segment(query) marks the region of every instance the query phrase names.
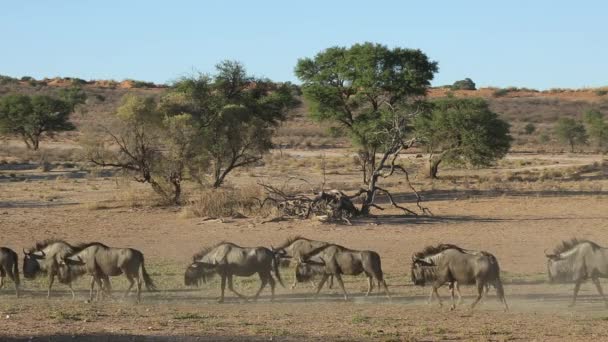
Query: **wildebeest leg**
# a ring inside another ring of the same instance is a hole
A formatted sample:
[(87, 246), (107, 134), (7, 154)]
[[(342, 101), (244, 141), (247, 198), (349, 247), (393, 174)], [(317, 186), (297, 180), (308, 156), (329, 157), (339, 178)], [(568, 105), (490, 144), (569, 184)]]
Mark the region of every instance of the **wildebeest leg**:
[(141, 297), (142, 279), (141, 279), (138, 274), (136, 277), (137, 285), (137, 303), (140, 303), (141, 301)]
[(330, 275), (329, 278), (328, 288), (331, 289), (333, 288), (333, 282), (334, 276), (332, 275)]
[(387, 297), (390, 301), (392, 299), (389, 292), (388, 287), (385, 280), (383, 278), (382, 280), (378, 282), (381, 283)]
[(323, 275), (320, 281), (317, 285), (317, 287), (316, 291), (314, 295), (315, 299), (317, 297), (321, 289), (327, 280), (329, 276), (327, 274), (323, 274)]
[(218, 303), (223, 303), (224, 301), (224, 296), (226, 284), (226, 275), (222, 274), (221, 277), (221, 293), (220, 297), (218, 301)]
[[(72, 300), (76, 299), (75, 298), (75, 293), (72, 286), (72, 285), (71, 281), (69, 284), (68, 282), (68, 286), (72, 296)], [(49, 297), (50, 295), (50, 286), (49, 288)]]
[(275, 301), (274, 300), (275, 294), (275, 281), (273, 277), (269, 273), (269, 283), (271, 287), (271, 302)]
[[(457, 305), (460, 305), (462, 302), (462, 296), (458, 282), (455, 282), (454, 287), (455, 285), (456, 292), (458, 296), (458, 300)], [(487, 294), (487, 291), (486, 292)]]
[(1, 290), (4, 286), (4, 281), (6, 274), (6, 273), (2, 266), (0, 266), (0, 288)]
[(441, 286), (439, 285), (433, 284), (432, 290), (431, 293), (431, 300), (434, 294), (437, 299), (440, 306), (443, 306), (443, 302), (442, 302), (441, 298), (438, 293), (438, 288)]
[(233, 286), (233, 277), (232, 275), (228, 275), (227, 277), (228, 285), (228, 289), (235, 294), (240, 298), (246, 301), (248, 301), (247, 300), (246, 296), (243, 295), (236, 291)]
[[(19, 286), (16, 280), (15, 275), (12, 268), (7, 268), (6, 272), (4, 273), (13, 281), (15, 288), (16, 296), (19, 297)], [(4, 284), (4, 274), (0, 280), (0, 288), (2, 288)]]
[(90, 295), (89, 299), (92, 303), (93, 299), (93, 293), (96, 281), (96, 277), (94, 275), (91, 279), (90, 286)]
[(127, 298), (128, 295), (135, 283), (134, 279), (133, 278), (130, 274), (126, 273), (124, 274), (126, 275), (128, 282), (129, 280), (129, 286), (126, 291), (123, 298)]
[(344, 300), (347, 301), (348, 299), (348, 295), (345, 289), (342, 278), (341, 278), (340, 274), (335, 274), (335, 277), (339, 285), (343, 292), (344, 296)]
[[(54, 275), (51, 271), (49, 274), (49, 281), (47, 294), (47, 298), (50, 298), (51, 294), (51, 290), (54, 280)], [(70, 286), (71, 288), (71, 284), (70, 282)]]
[(471, 308), (472, 310), (481, 299), (484, 293), (485, 284), (482, 281), (478, 280), (477, 281), (477, 285), (478, 295), (476, 299), (474, 301), (471, 306)]
[(577, 279), (575, 284), (573, 298), (570, 304), (569, 303), (569, 307), (573, 307), (575, 305), (578, 294), (582, 281), (582, 279)]
[(432, 302), (434, 295), (434, 291), (432, 287), (430, 293), (428, 300), (427, 301), (427, 305), (430, 305)]
[(596, 287), (598, 292), (604, 301), (606, 306), (608, 307), (608, 302), (605, 296), (604, 295), (600, 282), (598, 278), (592, 278), (592, 281)]
[(457, 283), (452, 283), (450, 287), (449, 285), (451, 296), (451, 302), (452, 300), (451, 310), (454, 310), (456, 306), (455, 299), (455, 290), (457, 287), (458, 286)]
[[(292, 290), (295, 289), (297, 282), (297, 276), (296, 278), (297, 271), (297, 267), (298, 266), (294, 267), (294, 273), (293, 271), (294, 276), (294, 280), (292, 285), (291, 288)], [(313, 285), (314, 288), (314, 282), (312, 279), (311, 282)]]
[(373, 283), (373, 278), (369, 275), (367, 276), (368, 282), (368, 290), (366, 294), (366, 297), (369, 296), (372, 291), (374, 286)]
[(256, 302), (259, 296), (259, 295), (262, 291), (268, 282), (268, 278), (272, 276), (271, 275), (269, 271), (268, 273), (259, 273), (259, 276), (261, 281), (261, 285), (259, 289), (256, 293), (253, 299)]

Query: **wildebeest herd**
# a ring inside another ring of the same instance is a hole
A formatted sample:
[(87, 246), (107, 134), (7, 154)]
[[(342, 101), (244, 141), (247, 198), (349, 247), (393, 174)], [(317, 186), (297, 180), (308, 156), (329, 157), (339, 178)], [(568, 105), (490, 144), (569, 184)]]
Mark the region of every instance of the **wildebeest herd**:
[[(376, 283), (390, 300), (390, 293), (383, 274), (380, 255), (372, 250), (354, 250), (332, 243), (312, 240), (301, 237), (293, 237), (277, 247), (242, 247), (230, 242), (222, 242), (203, 249), (194, 255), (191, 263), (186, 269), (184, 277), (185, 285), (199, 285), (217, 274), (220, 278), (220, 302), (224, 302), (225, 286), (242, 300), (248, 298), (234, 289), (233, 276), (248, 277), (257, 273), (262, 284), (252, 299), (257, 299), (267, 284), (271, 290), (271, 300), (274, 300), (276, 280), (284, 287), (279, 268), (293, 263), (294, 281), (292, 288), (299, 282), (311, 281), (315, 278), (321, 277), (316, 284), (315, 297), (327, 281), (335, 279), (347, 300), (348, 296), (341, 276), (365, 274), (368, 281), (367, 297), (372, 291)], [(128, 296), (133, 286), (137, 284), (137, 303), (141, 300), (142, 283), (150, 291), (156, 290), (156, 286), (146, 270), (142, 252), (132, 248), (115, 248), (96, 242), (72, 245), (62, 240), (51, 239), (39, 242), (29, 249), (23, 249), (23, 274), (28, 280), (44, 273), (48, 278), (48, 298), (55, 279), (68, 286), (74, 299), (72, 282), (83, 275), (91, 276), (89, 300), (111, 296), (111, 277), (124, 274), (130, 283), (124, 297)], [(452, 310), (456, 307), (455, 294), (461, 299), (459, 285), (476, 285), (477, 295), (471, 307), (475, 306), (491, 286), (495, 288), (498, 298), (508, 310), (500, 275), (500, 268), (497, 258), (489, 252), (469, 250), (452, 244), (439, 244), (434, 246), (429, 246), (412, 255), (410, 272), (411, 280), (417, 286), (431, 285), (429, 303), (436, 297), (441, 305), (438, 289), (446, 283), (451, 292)], [(608, 250), (591, 241), (573, 239), (563, 242), (550, 253), (545, 252), (549, 282), (575, 282), (574, 295), (570, 305), (574, 305), (582, 282), (590, 278), (608, 307), (598, 278), (608, 277)], [(6, 277), (12, 279), (18, 298), (20, 285), (18, 254), (9, 248), (0, 247), (0, 289)]]

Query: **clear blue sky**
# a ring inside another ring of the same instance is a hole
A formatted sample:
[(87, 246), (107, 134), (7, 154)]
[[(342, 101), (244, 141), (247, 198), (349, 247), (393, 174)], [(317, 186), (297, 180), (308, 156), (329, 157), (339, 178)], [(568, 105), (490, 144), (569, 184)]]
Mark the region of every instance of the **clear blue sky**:
[(521, 1), (517, 0), (505, 1), (333, 1), (329, 0), (269, 1), (197, 1), (19, 0), (0, 0), (0, 74), (15, 76), (29, 75), (36, 78), (60, 76), (69, 76), (87, 79), (121, 79), (130, 78), (159, 82), (168, 82), (193, 71), (212, 72), (214, 64), (223, 59), (235, 59), (244, 63), (250, 73), (280, 81), (297, 81), (292, 71), (298, 58), (313, 56), (323, 49), (334, 45), (347, 46), (357, 42), (372, 41), (388, 45), (420, 49), (439, 63), (440, 69), (433, 85), (449, 84), (468, 76), (480, 86), (523, 86), (542, 89), (556, 87), (591, 87), (608, 85), (608, 1)]

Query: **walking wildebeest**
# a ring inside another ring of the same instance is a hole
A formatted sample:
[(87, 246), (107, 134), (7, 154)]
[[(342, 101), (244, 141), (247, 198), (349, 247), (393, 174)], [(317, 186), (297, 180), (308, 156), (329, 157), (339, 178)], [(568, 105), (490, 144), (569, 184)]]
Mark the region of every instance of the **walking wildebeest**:
[(154, 291), (156, 288), (145, 268), (144, 257), (140, 251), (132, 248), (118, 248), (110, 247), (98, 242), (93, 242), (76, 246), (77, 251), (69, 254), (61, 258), (59, 262), (59, 275), (61, 280), (70, 282), (76, 278), (85, 274), (92, 275), (90, 294), (90, 300), (93, 300), (93, 290), (96, 283), (100, 289), (102, 289), (110, 295), (111, 288), (108, 281), (106, 285), (104, 280), (111, 276), (118, 276), (124, 273), (130, 284), (124, 295), (125, 299), (136, 282), (137, 282), (137, 302), (141, 302), (141, 295), (142, 279), (148, 291)]
[(184, 278), (187, 286), (194, 285), (198, 285), (200, 280), (204, 282), (216, 273), (220, 275), (221, 279), (221, 295), (218, 301), (223, 303), (226, 284), (228, 284), (228, 289), (242, 299), (246, 300), (246, 297), (234, 290), (233, 283), (233, 276), (237, 276), (248, 277), (256, 273), (259, 275), (262, 284), (253, 299), (256, 300), (266, 284), (270, 284), (272, 296), (270, 300), (274, 300), (275, 285), (275, 281), (270, 272), (274, 272), (280, 284), (284, 287), (280, 274), (277, 259), (274, 253), (270, 250), (264, 247), (241, 247), (235, 244), (228, 242), (221, 242), (211, 247), (205, 248), (193, 256), (193, 263), (187, 267)]
[(4, 280), (7, 275), (14, 283), (15, 288), (16, 296), (19, 297), (19, 287), (20, 283), (18, 263), (18, 254), (9, 248), (4, 247), (0, 247), (0, 289), (2, 289), (4, 285)]
[[(422, 266), (419, 262), (416, 266), (411, 268), (411, 278), (413, 283), (419, 286), (423, 286), (428, 282), (432, 282), (436, 280), (437, 276), (437, 266)], [(462, 250), (460, 247), (450, 244), (441, 244), (437, 246), (429, 246), (422, 251), (414, 254), (411, 261), (414, 263), (415, 259), (418, 258), (430, 264), (436, 264), (436, 261), (443, 256), (442, 251), (452, 248)], [(449, 282), (448, 287), (453, 297), (454, 289), (458, 296), (458, 304), (462, 303), (462, 296), (458, 282)], [(435, 293), (432, 288), (427, 303), (431, 304)], [(463, 250), (470, 254), (481, 254), (482, 252), (471, 250)], [(485, 287), (485, 293), (487, 294), (489, 290), (489, 283), (487, 283)]]
[(548, 275), (550, 282), (566, 282), (571, 281), (575, 282), (574, 292), (572, 301), (569, 306), (574, 306), (576, 301), (581, 284), (586, 280), (590, 278), (594, 284), (598, 292), (608, 308), (608, 302), (604, 294), (598, 278), (608, 278), (608, 248), (602, 247), (591, 241), (573, 238), (569, 241), (563, 241), (562, 244), (555, 248), (552, 254), (544, 253), (548, 259), (547, 264)]
[[(287, 239), (284, 243), (275, 248), (271, 247), (272, 251), (281, 258), (287, 260), (288, 264), (292, 258), (297, 260), (308, 253), (320, 247), (331, 244), (327, 242), (311, 240), (300, 236), (296, 236)], [(294, 281), (291, 287), (292, 290), (296, 287), (297, 281), (295, 275), (297, 267), (294, 267)], [(333, 276), (330, 276), (329, 281), (329, 288), (332, 288), (333, 284)], [(313, 281), (313, 286), (317, 286), (314, 283)]]
[(470, 308), (474, 308), (482, 297), (486, 286), (491, 283), (496, 289), (498, 298), (503, 302), (506, 311), (508, 307), (504, 294), (504, 290), (500, 277), (500, 268), (497, 260), (494, 255), (484, 251), (476, 252), (470, 252), (457, 246), (443, 244), (435, 247), (430, 246), (413, 256), (411, 272), (412, 280), (417, 285), (424, 284), (427, 279), (432, 278), (432, 291), (438, 299), (440, 305), (442, 305), (437, 289), (446, 283), (450, 284), (452, 303), (451, 310), (455, 309), (454, 287), (456, 283), (463, 285), (477, 285), (478, 295)]
[[(23, 268), (23, 273), (26, 279), (34, 279), (39, 273), (47, 274), (49, 279), (47, 297), (50, 298), (52, 286), (55, 278), (58, 274), (59, 268), (59, 260), (67, 255), (76, 251), (74, 247), (68, 243), (62, 240), (52, 239), (37, 242), (33, 248), (23, 250), (24, 255)], [(71, 292), (72, 298), (76, 297), (70, 282), (64, 282), (60, 281), (68, 286)]]
[(377, 252), (366, 250), (362, 251), (352, 250), (342, 246), (331, 244), (330, 245), (322, 246), (304, 255), (299, 261), (296, 270), (296, 277), (297, 281), (304, 281), (309, 280), (315, 275), (323, 275), (316, 289), (315, 296), (317, 296), (328, 277), (333, 275), (337, 281), (344, 294), (344, 299), (348, 301), (348, 295), (343, 285), (342, 275), (358, 275), (364, 272), (368, 280), (368, 289), (366, 296), (370, 294), (374, 286), (373, 283), (374, 278), (378, 282), (378, 286), (383, 288), (389, 300), (390, 296), (386, 283), (383, 278), (383, 273), (381, 267), (381, 259)]

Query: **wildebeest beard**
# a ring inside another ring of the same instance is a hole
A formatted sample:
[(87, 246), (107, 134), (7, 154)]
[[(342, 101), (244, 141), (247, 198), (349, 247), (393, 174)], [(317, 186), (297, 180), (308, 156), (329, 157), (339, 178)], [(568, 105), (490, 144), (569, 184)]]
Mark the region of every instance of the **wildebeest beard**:
[(25, 277), (26, 278), (31, 279), (35, 278), (37, 274), (41, 273), (43, 271), (40, 266), (39, 262), (36, 256), (30, 255), (26, 255), (24, 259), (23, 266), (23, 273)]
[(65, 259), (65, 264), (60, 264), (59, 266), (58, 279), (61, 283), (68, 284), (80, 277), (84, 275), (87, 271), (85, 263), (73, 261), (69, 259)]
[(201, 282), (205, 283), (213, 277), (216, 273), (216, 267), (211, 267), (205, 266), (201, 263), (193, 263), (187, 267), (184, 278), (184, 282), (186, 286), (199, 286)]
[(315, 275), (321, 274), (325, 274), (325, 264), (308, 262), (306, 263), (301, 263), (297, 266), (296, 271), (296, 280), (299, 282), (303, 282), (311, 280)]
[(551, 283), (562, 282), (568, 282), (573, 281), (574, 257), (569, 258), (553, 260), (548, 260), (547, 265), (549, 280)]

